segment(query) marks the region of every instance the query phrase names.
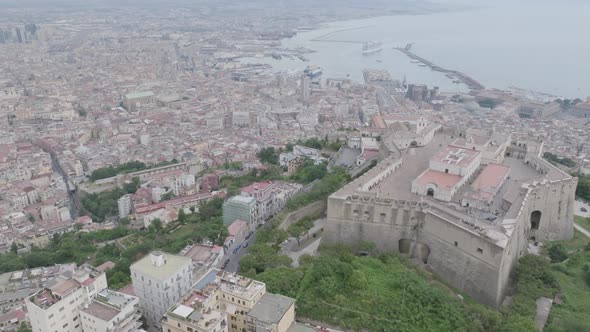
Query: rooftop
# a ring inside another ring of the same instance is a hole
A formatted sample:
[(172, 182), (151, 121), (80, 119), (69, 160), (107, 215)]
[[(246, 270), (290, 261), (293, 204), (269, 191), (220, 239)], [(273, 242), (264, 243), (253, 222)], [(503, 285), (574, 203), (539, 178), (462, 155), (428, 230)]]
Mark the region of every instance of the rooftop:
[(269, 293), (265, 293), (256, 304), (248, 313), (248, 316), (252, 317), (259, 321), (271, 324), (274, 323), (279, 323), (280, 321), (289, 309), (294, 303), (294, 299), (281, 295)]
[(481, 152), (475, 150), (471, 150), (456, 146), (448, 145), (437, 153), (431, 158), (431, 161), (439, 162), (444, 163), (451, 165), (457, 165), (463, 167), (468, 166)]
[(442, 188), (447, 189), (452, 188), (463, 178), (458, 175), (441, 172), (430, 169), (421, 175), (416, 179), (417, 182), (423, 185), (431, 183), (436, 185), (438, 188)]
[(127, 99), (131, 99), (147, 97), (153, 96), (155, 94), (151, 91), (145, 91), (141, 92), (138, 92), (126, 94), (125, 97)]
[(235, 196), (229, 199), (228, 202), (233, 202), (249, 204), (253, 203), (255, 200), (256, 199), (252, 197), (237, 195), (239, 196)]
[(98, 301), (92, 301), (87, 307), (82, 309), (82, 311), (87, 313), (92, 316), (104, 321), (109, 321), (116, 317), (121, 311)]
[(234, 294), (243, 298), (247, 299), (251, 298), (266, 288), (265, 284), (261, 282), (235, 274), (225, 272), (221, 272), (220, 279), (220, 287), (223, 292), (227, 293)]
[(164, 262), (161, 266), (157, 266), (153, 263), (152, 258), (153, 253), (148, 255), (131, 265), (130, 269), (143, 273), (159, 280), (165, 280), (170, 278), (180, 270), (186, 266), (190, 266), (192, 262), (190, 258), (167, 253), (163, 254), (164, 258)]

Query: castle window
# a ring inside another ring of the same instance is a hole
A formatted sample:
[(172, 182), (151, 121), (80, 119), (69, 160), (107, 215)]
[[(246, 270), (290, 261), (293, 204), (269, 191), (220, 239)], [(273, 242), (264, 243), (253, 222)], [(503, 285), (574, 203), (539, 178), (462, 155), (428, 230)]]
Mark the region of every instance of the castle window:
[(458, 243), (456, 240), (454, 243), (455, 247), (458, 247)]
[(477, 252), (480, 254), (483, 254), (483, 249), (479, 248), (477, 248)]
[(354, 218), (358, 218), (360, 214), (359, 210), (353, 210), (353, 216)]
[(386, 214), (385, 213), (381, 213), (380, 216), (380, 222), (385, 222), (386, 216)]

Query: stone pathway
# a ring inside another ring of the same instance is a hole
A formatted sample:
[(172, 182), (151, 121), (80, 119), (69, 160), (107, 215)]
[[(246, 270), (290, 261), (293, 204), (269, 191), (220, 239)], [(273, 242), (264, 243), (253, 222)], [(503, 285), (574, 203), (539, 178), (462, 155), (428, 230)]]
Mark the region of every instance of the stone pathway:
[(574, 228), (582, 233), (586, 236), (590, 238), (590, 231), (587, 230), (581, 226), (575, 223), (574, 224)]

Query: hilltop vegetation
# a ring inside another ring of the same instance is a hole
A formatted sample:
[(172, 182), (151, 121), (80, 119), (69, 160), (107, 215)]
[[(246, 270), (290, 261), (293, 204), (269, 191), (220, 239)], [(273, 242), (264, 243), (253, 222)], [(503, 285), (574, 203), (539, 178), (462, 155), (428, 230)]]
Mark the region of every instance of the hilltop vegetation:
[(170, 161), (166, 161), (154, 164), (146, 164), (142, 162), (138, 161), (130, 161), (119, 165), (113, 166), (109, 166), (97, 169), (92, 172), (90, 176), (90, 180), (93, 181), (108, 178), (115, 176), (119, 174), (126, 174), (148, 169), (166, 166), (178, 163), (176, 159)]

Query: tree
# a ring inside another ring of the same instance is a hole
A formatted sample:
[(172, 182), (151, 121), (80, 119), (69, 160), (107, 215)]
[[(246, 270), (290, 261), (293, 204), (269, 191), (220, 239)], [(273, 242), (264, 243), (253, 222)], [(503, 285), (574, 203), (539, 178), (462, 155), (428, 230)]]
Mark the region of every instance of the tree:
[(183, 224), (186, 222), (187, 217), (185, 211), (184, 213), (184, 208), (182, 208), (179, 210), (178, 217), (179, 218), (177, 218), (180, 223)]
[(567, 252), (566, 251), (562, 244), (558, 244), (551, 246), (548, 251), (549, 256), (551, 259), (552, 263), (557, 263), (562, 262), (568, 258)]
[(18, 252), (18, 247), (16, 243), (17, 242), (12, 242), (11, 248), (10, 251), (15, 254), (19, 253)]
[(161, 232), (163, 228), (162, 225), (162, 221), (158, 218), (156, 218), (152, 220), (148, 228), (148, 231), (151, 233), (159, 233)]
[(130, 224), (130, 219), (126, 217), (124, 218), (119, 219), (119, 224), (123, 226), (126, 226)]
[(493, 109), (495, 108), (497, 104), (494, 100), (490, 99), (485, 99), (478, 102), (479, 106), (485, 108)]
[(17, 332), (30, 332), (32, 331), (28, 323), (26, 322), (21, 322), (19, 325)]
[(273, 147), (262, 148), (258, 153), (257, 156), (262, 163), (267, 163), (271, 164), (276, 165), (279, 163), (279, 155), (280, 151), (276, 151)]

